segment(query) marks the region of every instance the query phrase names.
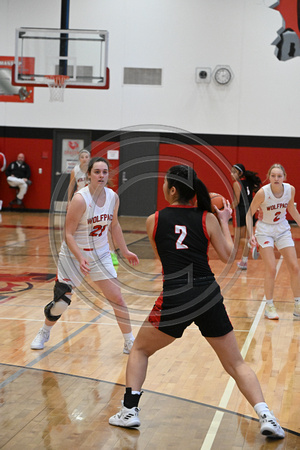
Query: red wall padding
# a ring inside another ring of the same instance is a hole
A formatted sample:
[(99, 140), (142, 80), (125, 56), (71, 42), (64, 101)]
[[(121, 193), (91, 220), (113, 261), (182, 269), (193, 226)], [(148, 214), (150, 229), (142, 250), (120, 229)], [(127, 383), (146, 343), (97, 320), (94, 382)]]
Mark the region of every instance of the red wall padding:
[[(275, 163), (280, 163), (285, 169), (287, 173), (287, 181), (296, 188), (296, 193), (295, 200), (300, 208), (300, 180), (298, 174), (298, 169), (300, 158), (300, 149), (267, 148), (261, 147), (252, 148), (246, 147), (215, 147), (215, 155), (212, 147), (197, 147), (198, 153), (188, 148), (163, 143), (160, 147), (160, 156), (162, 157), (159, 164), (159, 172), (164, 174), (172, 165), (191, 162), (199, 177), (205, 184), (210, 192), (217, 192), (232, 201), (232, 183), (230, 175), (230, 167), (236, 163), (241, 163), (245, 166), (246, 170), (257, 172), (264, 184), (268, 184), (267, 173), (270, 167)], [(163, 178), (159, 178), (158, 189), (157, 208), (160, 209), (167, 205), (162, 192)], [(288, 220), (293, 219), (288, 215)], [(183, 158), (183, 163), (179, 160)], [(163, 158), (169, 158), (165, 161)]]
[[(255, 147), (221, 146), (210, 147), (209, 145), (203, 146), (199, 145), (191, 147), (187, 144), (161, 143), (160, 148), (159, 175), (158, 180), (157, 209), (165, 208), (166, 204), (163, 196), (162, 187), (164, 176), (169, 167), (176, 164), (191, 164), (210, 192), (217, 192), (232, 201), (232, 182), (230, 176), (230, 168), (234, 163), (243, 163), (247, 169), (257, 172), (263, 181), (267, 183), (266, 176), (269, 167), (277, 161), (285, 167), (287, 174), (287, 181), (296, 187), (295, 201), (300, 205), (300, 181), (298, 173), (300, 149), (296, 148), (277, 148)], [(23, 152), (26, 157), (26, 162), (30, 165), (32, 173), (31, 179), (33, 183), (29, 188), (24, 203), (28, 209), (46, 210), (50, 209), (51, 195), (51, 180), (53, 139), (8, 138), (0, 137), (0, 151), (4, 153), (8, 164), (16, 159), (18, 153)], [(107, 150), (120, 150), (120, 142), (101, 142), (97, 141), (92, 142), (92, 157), (97, 155), (107, 157)], [(3, 200), (3, 207), (8, 207), (9, 203), (15, 196), (15, 191), (7, 185), (5, 173), (0, 172), (0, 200)], [(110, 164), (115, 191), (119, 186), (118, 160), (111, 160)], [(42, 169), (42, 174), (39, 174), (39, 169)]]
[[(25, 206), (29, 209), (47, 210), (50, 208), (51, 192), (52, 157), (52, 148), (53, 144), (52, 140), (40, 139), (1, 138), (1, 150), (5, 155), (8, 164), (16, 160), (19, 153), (24, 153), (26, 162), (28, 163), (31, 169), (31, 176), (32, 184), (28, 189), (27, 193), (24, 199)], [(16, 197), (16, 190), (9, 187), (6, 178), (5, 173), (0, 172), (0, 199), (3, 200), (3, 207), (8, 207), (10, 202)], [(39, 174), (39, 169), (42, 169), (42, 174)]]

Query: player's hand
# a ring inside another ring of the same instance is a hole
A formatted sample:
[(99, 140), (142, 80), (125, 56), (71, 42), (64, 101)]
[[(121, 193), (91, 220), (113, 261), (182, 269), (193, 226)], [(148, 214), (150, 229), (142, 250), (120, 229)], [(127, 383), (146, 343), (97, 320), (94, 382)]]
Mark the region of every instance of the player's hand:
[(252, 235), (250, 239), (249, 240), (249, 247), (254, 247), (258, 245), (255, 235)]
[(135, 266), (136, 265), (139, 263), (139, 260), (137, 255), (129, 251), (127, 253), (123, 255), (131, 265)]
[(229, 201), (223, 198), (223, 203), (224, 207), (223, 210), (219, 210), (215, 205), (214, 208), (216, 212), (217, 217), (219, 221), (223, 221), (228, 222), (232, 215), (232, 209)]
[(80, 269), (83, 274), (86, 275), (90, 272), (89, 264), (87, 260), (83, 258), (79, 261), (80, 263)]

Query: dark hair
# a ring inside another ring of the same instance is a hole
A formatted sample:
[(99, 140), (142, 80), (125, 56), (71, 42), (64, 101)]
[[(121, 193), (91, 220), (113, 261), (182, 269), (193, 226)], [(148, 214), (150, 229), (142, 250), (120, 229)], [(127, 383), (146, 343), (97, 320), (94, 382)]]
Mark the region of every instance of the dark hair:
[(210, 196), (206, 187), (202, 181), (198, 178), (196, 173), (191, 167), (183, 165), (177, 165), (171, 167), (166, 174), (166, 178), (168, 185), (169, 190), (173, 185), (177, 191), (179, 196), (179, 200), (186, 203), (193, 199), (196, 194), (197, 201), (197, 205), (198, 209), (211, 212), (212, 209)]
[(105, 158), (101, 157), (94, 157), (90, 159), (88, 166), (87, 173), (89, 173), (90, 174), (93, 167), (95, 163), (99, 162), (103, 162), (107, 165), (108, 169), (110, 168), (109, 165), (109, 163)]
[[(104, 162), (107, 166), (109, 171), (110, 169), (110, 165), (108, 161), (103, 157), (95, 157), (91, 158), (88, 165), (87, 174), (91, 175), (91, 171), (95, 163), (100, 162)], [(107, 184), (108, 187), (112, 187), (113, 185), (112, 181), (109, 178)]]
[(262, 183), (260, 178), (256, 172), (246, 170), (244, 165), (242, 164), (236, 164), (232, 166), (238, 170), (240, 174), (240, 178), (244, 176), (249, 184), (250, 188), (251, 191), (256, 193), (259, 189)]

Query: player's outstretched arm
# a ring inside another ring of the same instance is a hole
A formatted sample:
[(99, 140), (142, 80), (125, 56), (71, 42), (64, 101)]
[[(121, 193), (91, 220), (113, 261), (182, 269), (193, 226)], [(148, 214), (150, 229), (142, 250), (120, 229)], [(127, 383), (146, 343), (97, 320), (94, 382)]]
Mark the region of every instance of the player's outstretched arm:
[(295, 189), (292, 185), (291, 187), (291, 198), (288, 204), (287, 209), (287, 210), (295, 221), (296, 221), (297, 225), (300, 226), (300, 215), (296, 207), (295, 206)]
[(264, 190), (261, 188), (255, 195), (251, 203), (248, 211), (246, 216), (246, 220), (247, 234), (251, 245), (255, 246), (256, 244), (256, 240), (254, 235), (253, 226), (253, 216), (260, 207), (260, 206), (263, 202), (265, 197)]
[(124, 236), (119, 222), (118, 217), (119, 199), (118, 197), (115, 193), (116, 197), (116, 202), (112, 220), (111, 225), (111, 235), (116, 248), (119, 248), (121, 253), (123, 257), (127, 259), (129, 263), (133, 265), (137, 265), (139, 262), (138, 256), (132, 252), (129, 251), (125, 242)]
[(208, 212), (206, 219), (206, 227), (212, 244), (222, 262), (227, 263), (230, 258), (233, 254), (233, 249), (234, 247), (229, 228), (228, 223), (231, 216), (232, 210), (230, 206), (229, 202), (224, 200), (224, 209), (221, 211), (215, 207), (217, 214), (218, 219), (212, 214)]

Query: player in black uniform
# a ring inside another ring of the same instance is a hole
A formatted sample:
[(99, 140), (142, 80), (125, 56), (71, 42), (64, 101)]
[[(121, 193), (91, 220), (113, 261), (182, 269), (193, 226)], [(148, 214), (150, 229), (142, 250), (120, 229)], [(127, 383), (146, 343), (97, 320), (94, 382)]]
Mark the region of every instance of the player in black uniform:
[[(233, 244), (229, 230), (228, 221), (231, 216), (231, 209), (228, 201), (224, 202), (224, 211), (217, 210), (218, 220), (211, 212), (211, 201), (206, 187), (198, 178), (194, 170), (186, 166), (180, 165), (171, 167), (166, 175), (163, 187), (164, 195), (170, 206), (150, 216), (147, 220), (147, 230), (150, 241), (162, 264), (164, 277), (162, 294), (157, 300), (148, 318), (141, 328), (135, 341), (128, 361), (126, 373), (126, 389), (122, 409), (108, 420), (111, 425), (126, 427), (136, 427), (140, 425), (138, 404), (141, 394), (142, 385), (145, 380), (149, 357), (158, 350), (170, 344), (177, 338), (181, 337), (186, 327), (194, 322), (218, 356), (224, 368), (235, 380), (240, 390), (258, 414), (261, 424), (261, 433), (270, 437), (283, 438), (284, 432), (266, 405), (257, 377), (250, 367), (245, 363), (240, 353), (232, 326), (225, 309), (220, 289), (209, 266), (207, 253), (209, 242), (211, 242), (220, 259), (226, 263), (232, 254)], [(197, 198), (197, 209), (190, 204), (196, 194)]]
[(232, 166), (231, 172), (231, 176), (233, 180), (233, 189), (234, 199), (232, 205), (231, 205), (234, 210), (233, 223), (236, 232), (235, 239), (236, 237), (237, 248), (241, 243), (243, 246), (242, 259), (237, 264), (241, 270), (247, 270), (247, 266), (249, 250), (246, 226), (246, 215), (253, 198), (253, 194), (257, 192), (261, 185), (261, 180), (256, 173), (245, 169), (244, 164), (236, 164)]

